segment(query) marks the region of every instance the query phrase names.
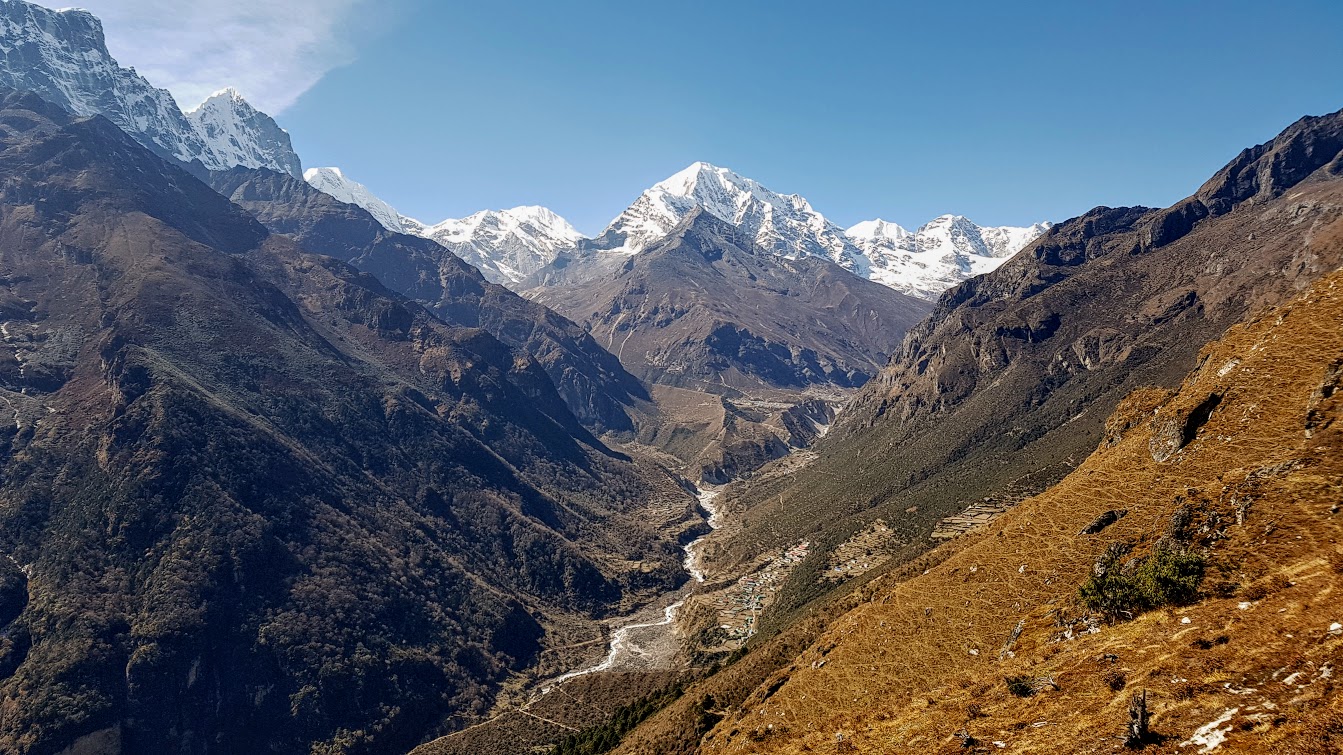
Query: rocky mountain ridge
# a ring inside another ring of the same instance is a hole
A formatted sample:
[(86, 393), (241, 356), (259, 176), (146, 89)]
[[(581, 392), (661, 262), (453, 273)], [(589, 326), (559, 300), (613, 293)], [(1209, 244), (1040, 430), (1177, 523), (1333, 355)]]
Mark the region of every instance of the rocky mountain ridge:
[[(1343, 263), (1343, 244), (1334, 230), (1343, 218), (1343, 112), (1301, 119), (1272, 140), (1242, 153), (1189, 198), (1166, 209), (1102, 207), (1060, 224), (990, 274), (967, 281), (941, 295), (930, 316), (911, 329), (890, 364), (859, 392), (815, 451), (820, 458), (788, 480), (739, 490), (746, 526), (729, 552), (744, 555), (803, 535), (838, 544), (879, 516), (913, 544), (924, 543), (938, 522), (976, 502), (1007, 505), (1060, 479), (1101, 439), (1105, 419), (1124, 396), (1141, 386), (1174, 386), (1194, 365), (1199, 349), (1254, 310), (1279, 303)], [(832, 518), (819, 532), (814, 525), (820, 510)], [(799, 586), (798, 600), (816, 592)]]
[(612, 278), (596, 278), (585, 284), (538, 289), (534, 298), (579, 321), (630, 369), (648, 381), (709, 391), (775, 388), (798, 390), (819, 384), (850, 389), (864, 384), (881, 366), (905, 331), (925, 315), (928, 305), (852, 275), (827, 259), (808, 255), (787, 259), (754, 244), (733, 225), (698, 207), (687, 215), (665, 236), (636, 254), (622, 256), (624, 263)]
[(335, 257), (377, 277), (384, 285), (419, 303), (447, 323), (463, 327), (483, 328), (511, 346), (525, 350), (543, 366), (575, 415), (595, 432), (632, 432), (635, 418), (648, 398), (645, 388), (581, 327), (548, 309), (488, 280), (475, 268), (432, 239), (387, 230), (372, 214), (353, 204), (343, 202), (289, 175), (266, 170), (238, 168), (210, 176), (212, 187), (251, 213), (273, 232), (288, 235), (309, 250)]
[(155, 88), (133, 70), (120, 66), (107, 49), (101, 21), (87, 11), (76, 8), (53, 10), (22, 0), (0, 1), (0, 86), (32, 92), (80, 116), (100, 114), (158, 154), (213, 171), (239, 166), (268, 168), (299, 176), (303, 172), (288, 135), (269, 116), (256, 110), (231, 89), (216, 94), (189, 113), (183, 113), (169, 91)]

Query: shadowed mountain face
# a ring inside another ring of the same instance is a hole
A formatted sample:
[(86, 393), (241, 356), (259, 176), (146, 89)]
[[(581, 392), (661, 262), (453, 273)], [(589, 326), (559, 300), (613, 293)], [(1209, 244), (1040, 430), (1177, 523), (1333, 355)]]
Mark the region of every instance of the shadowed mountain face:
[(716, 393), (778, 389), (798, 391), (815, 386), (844, 389), (860, 386), (879, 371), (907, 329), (927, 313), (927, 303), (857, 277), (829, 261), (818, 257), (782, 258), (756, 246), (727, 223), (702, 210), (694, 210), (666, 238), (629, 257), (607, 252), (591, 265), (613, 268), (610, 273), (576, 276), (585, 282), (534, 289), (533, 298), (580, 322), (633, 373), (650, 382)]
[(669, 483), (602, 447), (579, 424), (540, 365), (482, 330), (452, 328), (343, 262), (303, 251), (185, 172), (150, 153), (101, 117), (76, 119), (31, 95), (0, 94), (0, 364), (0, 397), (14, 416), (0, 443), (0, 752), (56, 753), (78, 741), (82, 752), (297, 752), (332, 744), (351, 752), (406, 750), (446, 715), (483, 712), (505, 675), (536, 662), (552, 622), (574, 623), (682, 579), (674, 528), (652, 523), (646, 509), (662, 491), (667, 505), (688, 505)]
[[(1012, 501), (1059, 478), (1081, 460), (1098, 442), (1105, 418), (1124, 395), (1143, 385), (1172, 386), (1194, 366), (1200, 347), (1257, 308), (1281, 302), (1343, 261), (1339, 230), (1343, 216), (1343, 113), (1301, 120), (1271, 142), (1242, 153), (1190, 198), (1167, 209), (1099, 208), (1056, 227), (996, 271), (944, 293), (931, 316), (910, 332), (896, 357), (859, 395), (818, 449), (821, 459), (791, 480), (747, 491), (744, 504), (753, 506), (739, 549), (754, 553), (761, 544), (809, 535), (835, 542), (880, 515), (914, 544), (922, 544), (937, 519), (987, 497)], [(834, 523), (818, 529), (816, 512), (824, 510)]]
[(373, 275), (386, 286), (423, 304), (438, 317), (453, 325), (482, 328), (508, 344), (525, 349), (545, 369), (570, 408), (589, 427), (599, 431), (632, 431), (631, 409), (648, 399), (645, 388), (610, 354), (600, 347), (582, 328), (545, 307), (522, 298), (502, 286), (485, 281), (481, 273), (432, 240), (386, 230), (372, 215), (355, 205), (343, 203), (290, 176), (267, 171), (239, 168), (212, 176), (214, 188), (253, 214), (272, 231), (290, 236), (308, 250), (335, 257)]

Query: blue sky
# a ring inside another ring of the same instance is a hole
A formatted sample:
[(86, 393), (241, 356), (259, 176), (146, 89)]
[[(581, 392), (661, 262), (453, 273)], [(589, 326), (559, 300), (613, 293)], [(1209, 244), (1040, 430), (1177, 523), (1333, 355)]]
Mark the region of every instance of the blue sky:
[[(317, 82), (301, 94), (242, 91), (276, 113), (308, 166), (337, 165), (404, 212), (428, 221), (521, 204), (547, 205), (593, 234), (649, 185), (700, 159), (726, 166), (779, 191), (804, 194), (818, 210), (843, 226), (877, 216), (912, 227), (948, 211), (992, 225), (1066, 219), (1098, 204), (1167, 204), (1189, 193), (1242, 148), (1269, 138), (1299, 116), (1343, 108), (1343, 3), (1333, 0), (1265, 2), (812, 2), (749, 0), (650, 2), (495, 0), (472, 2), (303, 0), (321, 19), (327, 54), (300, 73)], [(130, 65), (153, 51), (119, 48), (109, 28), (113, 53)], [(232, 84), (267, 61), (240, 63)], [(140, 7), (154, 0), (98, 0), (94, 3)]]

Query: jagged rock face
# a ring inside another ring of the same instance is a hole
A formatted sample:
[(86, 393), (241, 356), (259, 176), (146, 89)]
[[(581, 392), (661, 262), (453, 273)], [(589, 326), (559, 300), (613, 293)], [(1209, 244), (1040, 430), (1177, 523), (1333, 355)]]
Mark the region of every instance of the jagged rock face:
[(269, 168), (295, 176), (303, 175), (301, 162), (293, 150), (289, 135), (269, 116), (256, 110), (235, 90), (227, 89), (213, 95), (200, 105), (186, 114), (188, 120), (202, 136), (215, 158), (215, 162), (205, 167), (216, 170), (227, 167)]
[[(745, 492), (746, 505), (755, 505), (741, 543), (770, 527), (780, 511), (827, 511), (837, 531), (879, 514), (894, 526), (908, 523), (913, 535), (970, 502), (1009, 491), (1032, 492), (1063, 474), (1103, 436), (1105, 419), (1123, 396), (1142, 386), (1172, 387), (1194, 366), (1200, 347), (1254, 310), (1278, 303), (1343, 262), (1343, 185), (1339, 154), (1343, 113), (1299, 121), (1270, 143), (1245, 152), (1189, 199), (1167, 209), (1101, 207), (1056, 226), (993, 272), (958, 285), (942, 295), (929, 317), (911, 329), (888, 366), (858, 394), (815, 450), (822, 457), (799, 474), (789, 491)], [(1171, 459), (1186, 438), (1183, 419), (1173, 421), (1152, 450), (1159, 458)], [(797, 532), (775, 526), (779, 539)]]
[(627, 432), (635, 427), (631, 415), (648, 397), (643, 385), (579, 326), (543, 306), (485, 280), (481, 273), (432, 240), (388, 231), (373, 216), (356, 205), (342, 202), (302, 181), (272, 172), (237, 169), (212, 177), (215, 188), (252, 213), (272, 231), (289, 235), (311, 250), (339, 258), (377, 277), (384, 285), (423, 304), (444, 321), (458, 326), (483, 328), (506, 343), (526, 350), (543, 366), (574, 413), (592, 430)]
[(76, 9), (52, 10), (20, 0), (0, 2), (0, 86), (32, 92), (80, 116), (103, 115), (132, 137), (159, 154), (186, 163), (198, 162), (209, 170), (222, 170), (238, 165), (269, 168), (302, 175), (288, 136), (270, 117), (251, 108), (234, 93), (217, 94), (189, 116), (184, 115), (168, 91), (155, 88), (133, 70), (120, 67), (107, 50), (101, 22), (87, 11)]
[(174, 164), (149, 152), (103, 118), (74, 118), (30, 93), (5, 92), (0, 107), (0, 357), (20, 367), (0, 369), (0, 395), (14, 412), (0, 439), (0, 699), (0, 752), (43, 753), (104, 747), (110, 752), (294, 752), (339, 748), (355, 730), (372, 751), (407, 751), (446, 716), (484, 712), (502, 679), (539, 659), (551, 620), (574, 626), (645, 590), (664, 590), (682, 576), (676, 534), (650, 523), (641, 503), (655, 497), (644, 471), (605, 448), (580, 426), (536, 361), (479, 329), (452, 328), (343, 262), (304, 251)]
[[(1172, 347), (1194, 322), (1239, 318), (1256, 297), (1282, 295), (1265, 272), (1274, 262), (1306, 280), (1329, 268), (1336, 250), (1310, 244), (1297, 217), (1310, 216), (1316, 223), (1330, 223), (1339, 211), (1327, 189), (1322, 200), (1305, 200), (1260, 217), (1264, 228), (1233, 239), (1209, 232), (1218, 246), (1198, 248), (1195, 258), (1178, 260), (1154, 253), (1188, 237), (1201, 224), (1245, 206), (1245, 212), (1278, 198), (1290, 188), (1330, 184), (1343, 175), (1343, 115), (1301, 119), (1270, 143), (1245, 151), (1191, 197), (1167, 209), (1099, 208), (1057, 227), (996, 272), (946, 292), (931, 317), (911, 332), (901, 351), (864, 402), (876, 412), (903, 418), (952, 405), (971, 394), (984, 377), (993, 377), (1023, 354), (1048, 354), (1051, 389), (1072, 372), (1095, 370), (1107, 357), (1131, 364), (1146, 357), (1130, 345), (1161, 343), (1156, 333), (1167, 333)], [(1063, 328), (1067, 349), (1060, 351), (1055, 333)], [(1048, 389), (1043, 385), (1027, 394), (1044, 400)], [(1078, 298), (1084, 290), (1091, 296), (1084, 306)]]
[[(631, 371), (648, 381), (712, 392), (774, 388), (798, 390), (819, 384), (848, 389), (863, 384), (880, 366), (903, 332), (926, 313), (926, 304), (860, 278), (820, 257), (782, 258), (747, 241), (736, 228), (702, 209), (690, 213), (666, 238), (632, 256), (623, 256), (624, 263), (613, 276), (583, 275), (589, 282), (571, 286), (536, 289), (532, 295), (585, 325)], [(612, 255), (601, 255), (595, 264), (607, 264)]]
[(944, 215), (912, 232), (882, 220), (866, 221), (847, 229), (846, 234), (871, 262), (871, 279), (907, 294), (933, 300), (944, 291), (972, 277), (990, 272), (1051, 227), (1051, 223), (1038, 223), (1028, 227), (982, 227), (961, 216)]

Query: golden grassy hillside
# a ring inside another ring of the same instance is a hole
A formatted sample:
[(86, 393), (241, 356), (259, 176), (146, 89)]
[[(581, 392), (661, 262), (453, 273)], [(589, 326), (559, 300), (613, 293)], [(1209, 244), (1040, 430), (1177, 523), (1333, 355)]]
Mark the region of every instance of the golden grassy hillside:
[[(1147, 752), (1225, 752), (1327, 753), (1343, 751), (1343, 698), (1336, 685), (1343, 663), (1343, 422), (1339, 421), (1343, 379), (1343, 273), (1333, 273), (1287, 305), (1262, 313), (1202, 350), (1199, 366), (1176, 392), (1141, 390), (1123, 402), (1109, 421), (1103, 445), (1059, 484), (1008, 512), (986, 529), (939, 548), (941, 561), (921, 576), (877, 588), (872, 599), (841, 617), (788, 668), (775, 674), (717, 724), (700, 745), (703, 753), (902, 752), (1112, 752), (1121, 748), (1131, 695), (1146, 689), (1156, 738)], [(1087, 622), (1077, 591), (1108, 547), (1119, 542), (1132, 548), (1125, 558), (1147, 556), (1164, 537), (1206, 557), (1206, 573), (1197, 603), (1151, 611), (1119, 623)], [(1096, 534), (1078, 534), (1083, 527), (1111, 509), (1128, 514)], [(1009, 690), (1008, 677), (1023, 677), (1037, 692), (1021, 698)]]

